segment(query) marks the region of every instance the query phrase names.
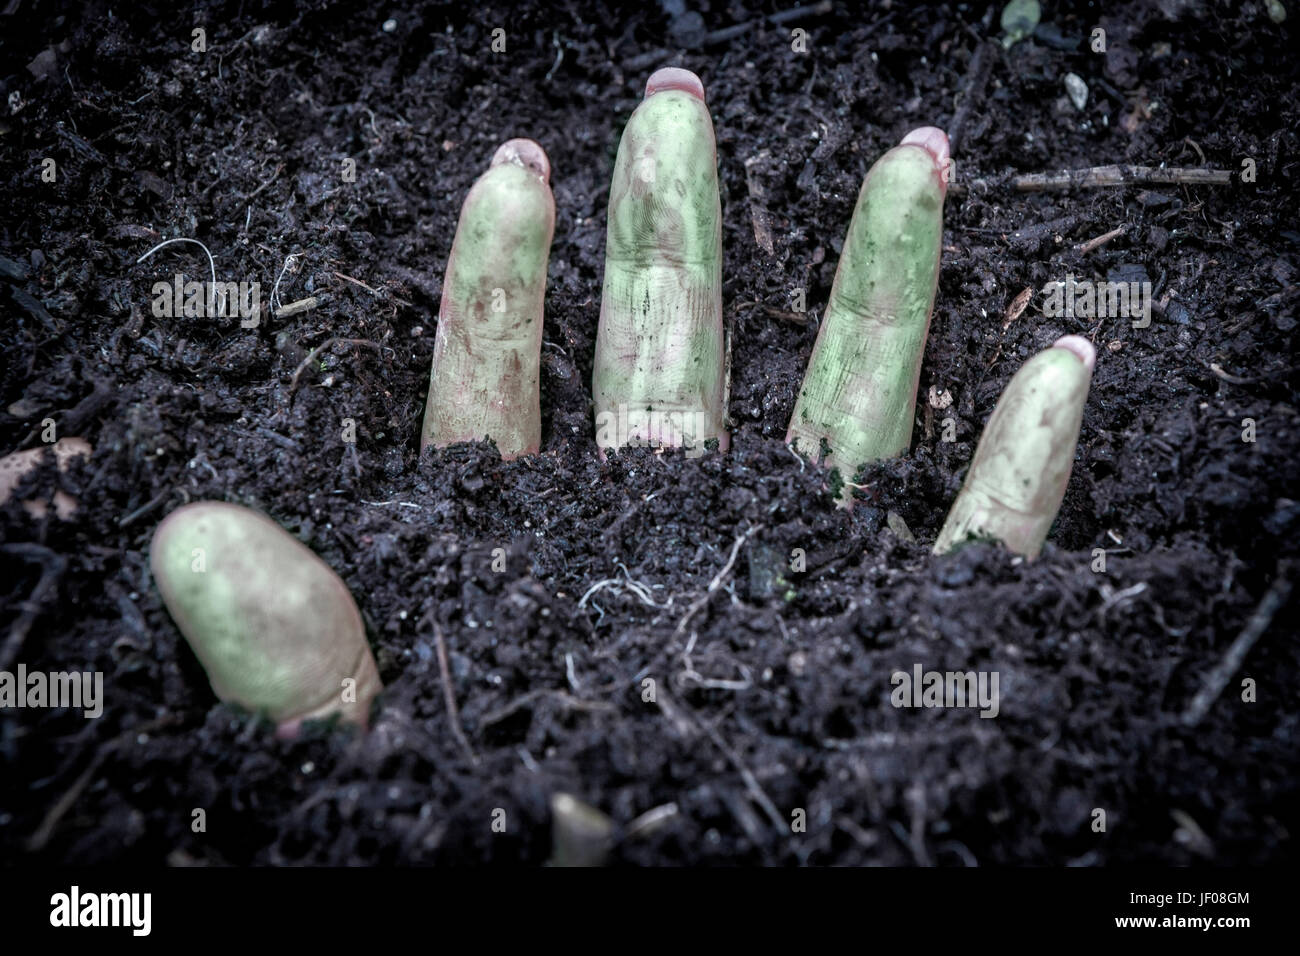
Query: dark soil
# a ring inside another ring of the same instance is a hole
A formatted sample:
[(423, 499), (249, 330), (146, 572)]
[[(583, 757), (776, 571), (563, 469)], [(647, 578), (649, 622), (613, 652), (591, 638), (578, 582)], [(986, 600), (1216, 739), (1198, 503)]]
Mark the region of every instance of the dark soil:
[[(62, 862), (383, 864), (547, 861), (551, 794), (564, 789), (606, 812), (622, 829), (611, 859), (623, 863), (863, 864), (1259, 863), (1293, 858), (1300, 804), (1295, 607), (1286, 601), (1198, 727), (1181, 715), (1275, 583), (1294, 580), (1299, 513), (1296, 329), (1299, 109), (1293, 19), (1276, 26), (1260, 2), (1106, 4), (1047, 4), (1039, 34), (1010, 49), (990, 48), (984, 82), (972, 82), (971, 58), (1002, 6), (893, 4), (810, 15), (707, 44), (673, 5), (505, 7), (198, 2), (192, 15), (164, 4), (14, 0), (0, 15), (5, 272), (0, 299), (0, 452), (39, 446), (43, 418), (93, 443), (94, 457), (62, 477), (49, 465), (23, 487), (34, 495), (61, 485), (81, 501), (75, 521), (31, 520), (15, 500), (0, 514), (0, 642), (29, 608), (37, 614), (16, 659), (31, 669), (104, 671), (105, 714), (13, 709), (0, 716), (0, 860)], [(693, 459), (641, 449), (597, 460), (589, 393), (610, 174), (619, 133), (653, 68), (673, 61), (702, 75), (716, 126), (725, 228), (724, 305), (733, 333), (732, 452)], [(835, 510), (819, 473), (781, 442), (865, 169), (915, 125), (949, 125), (963, 107), (957, 179), (989, 181), (948, 198), (943, 266), (911, 454), (867, 471), (853, 512)], [(365, 614), (385, 686), (369, 734), (319, 728), (293, 743), (217, 700), (150, 581), (146, 554), (153, 527), (170, 509), (200, 498), (260, 508), (313, 548), (344, 578)], [(558, 217), (550, 263), (542, 385), (543, 453), (505, 464), (489, 444), (417, 454), (442, 277), (462, 198), (501, 140), (526, 134), (549, 151)], [(1100, 353), (1069, 490), (1044, 556), (1030, 564), (985, 544), (939, 559), (928, 553), (1001, 388), (1028, 357), (1067, 332), (1091, 336)], [(315, 294), (320, 307), (247, 330), (231, 319), (155, 319), (153, 282), (208, 277), (201, 250), (179, 244), (136, 262), (156, 242), (181, 235), (205, 242), (222, 280), (257, 280), (286, 304)], [(1121, 268), (1146, 272), (1164, 303), (1150, 324), (1044, 317), (1040, 297), (1004, 329), (1015, 296), (1069, 274), (1098, 280)], [(1005, 176), (1113, 163), (1233, 169), (1233, 184), (1015, 193)], [(891, 707), (892, 672), (925, 669), (998, 671), (1001, 713)], [(780, 9), (701, 4), (705, 31)], [(454, 734), (439, 667), (439, 634), (467, 746)], [(757, 244), (749, 181), (769, 217), (774, 254)], [(328, 347), (292, 386), (306, 353), (333, 337), (376, 343)], [(1091, 88), (1082, 113), (1064, 97), (1067, 71)], [(622, 832), (637, 816), (669, 803), (659, 826)], [(1123, 224), (1128, 231), (1089, 254), (1075, 247)], [(807, 29), (809, 53), (791, 52), (791, 27)], [(1109, 52), (1092, 53), (1087, 36), (1101, 24)], [(340, 439), (345, 417), (357, 423), (355, 452)], [(930, 408), (931, 387), (953, 396), (949, 410)], [(57, 182), (41, 182), (42, 158), (57, 160)], [(493, 28), (507, 30), (507, 52), (491, 53)], [(206, 28), (207, 52), (190, 51), (194, 27)], [(794, 548), (807, 552), (806, 572), (787, 570)], [(1238, 181), (1245, 157), (1257, 163), (1257, 182)], [(942, 418), (955, 418), (957, 442), (941, 441)]]

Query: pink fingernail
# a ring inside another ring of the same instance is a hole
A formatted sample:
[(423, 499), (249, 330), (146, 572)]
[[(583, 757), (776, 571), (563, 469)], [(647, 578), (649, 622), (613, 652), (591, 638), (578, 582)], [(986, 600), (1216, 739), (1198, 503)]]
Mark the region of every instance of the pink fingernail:
[(925, 149), (932, 157), (946, 192), (949, 177), (948, 172), (951, 161), (949, 140), (945, 132), (937, 127), (928, 126), (918, 128), (908, 133), (901, 141), (899, 145), (914, 145)]
[(692, 94), (702, 101), (706, 99), (703, 85), (698, 76), (691, 71), (680, 68), (666, 67), (655, 72), (648, 79), (645, 90), (645, 98), (649, 97), (656, 93), (666, 90), (678, 90)]
[(1078, 357), (1091, 374), (1095, 366), (1096, 356), (1095, 348), (1090, 341), (1080, 335), (1067, 335), (1053, 343), (1053, 347), (1063, 348), (1071, 352)]
[(542, 147), (534, 141), (526, 138), (517, 138), (506, 141), (498, 148), (490, 163), (490, 168), (509, 162), (516, 163), (532, 170), (540, 177), (543, 182), (549, 184), (551, 169), (548, 157)]

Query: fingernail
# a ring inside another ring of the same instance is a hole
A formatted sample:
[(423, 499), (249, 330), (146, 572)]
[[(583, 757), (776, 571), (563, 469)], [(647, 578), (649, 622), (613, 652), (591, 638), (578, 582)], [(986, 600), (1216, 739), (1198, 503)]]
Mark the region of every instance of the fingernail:
[(1053, 348), (1062, 348), (1068, 350), (1078, 357), (1090, 373), (1094, 370), (1096, 358), (1095, 348), (1089, 340), (1079, 335), (1067, 335), (1059, 339), (1053, 344)]
[(937, 166), (941, 169), (946, 166), (950, 158), (950, 148), (947, 134), (941, 128), (928, 126), (918, 128), (910, 132), (901, 140), (900, 145), (915, 145), (924, 148), (934, 159)]
[(648, 98), (656, 93), (666, 90), (678, 90), (689, 93), (704, 102), (705, 94), (702, 82), (696, 74), (688, 70), (674, 67), (666, 67), (660, 69), (651, 75), (647, 82), (644, 96)]
[(491, 161), (490, 168), (506, 163), (513, 163), (530, 169), (538, 175), (544, 183), (549, 184), (551, 169), (548, 157), (542, 147), (534, 141), (526, 138), (517, 138), (506, 141), (498, 148)]

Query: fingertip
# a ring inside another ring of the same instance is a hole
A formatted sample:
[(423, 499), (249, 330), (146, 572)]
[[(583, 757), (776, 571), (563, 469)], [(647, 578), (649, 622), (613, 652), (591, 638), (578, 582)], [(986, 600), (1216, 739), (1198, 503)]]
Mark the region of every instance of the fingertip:
[(948, 137), (944, 130), (931, 126), (916, 128), (910, 132), (901, 140), (900, 145), (918, 145), (930, 152), (940, 166), (946, 165), (950, 157), (950, 146)]
[(541, 180), (549, 185), (551, 170), (549, 160), (543, 148), (533, 140), (522, 138), (516, 138), (503, 143), (496, 151), (490, 163), (490, 169), (508, 162), (528, 168), (538, 175)]
[(1062, 348), (1074, 354), (1084, 365), (1090, 374), (1094, 370), (1096, 358), (1096, 350), (1090, 341), (1082, 336), (1076, 335), (1067, 335), (1059, 339), (1053, 344), (1053, 348)]
[(674, 67), (666, 67), (658, 70), (648, 78), (645, 90), (645, 97), (648, 98), (656, 93), (670, 89), (683, 91), (695, 96), (703, 102), (705, 98), (705, 91), (701, 80), (694, 72), (685, 69)]
[(952, 175), (952, 156), (949, 152), (948, 135), (936, 126), (919, 126), (904, 137), (898, 146), (917, 146), (930, 154), (930, 158), (935, 167), (935, 176), (939, 177), (940, 189), (948, 194), (948, 182)]

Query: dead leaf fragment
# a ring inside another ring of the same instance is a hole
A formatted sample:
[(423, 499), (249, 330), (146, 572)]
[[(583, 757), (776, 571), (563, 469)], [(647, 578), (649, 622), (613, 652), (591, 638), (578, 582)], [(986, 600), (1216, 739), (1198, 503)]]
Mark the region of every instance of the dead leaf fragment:
[(941, 410), (950, 407), (954, 401), (951, 392), (945, 388), (939, 388), (933, 385), (929, 388), (928, 395), (928, 400), (931, 407)]
[(1004, 331), (1024, 312), (1033, 295), (1033, 287), (1026, 287), (1011, 303), (1005, 311), (1003, 329)]

